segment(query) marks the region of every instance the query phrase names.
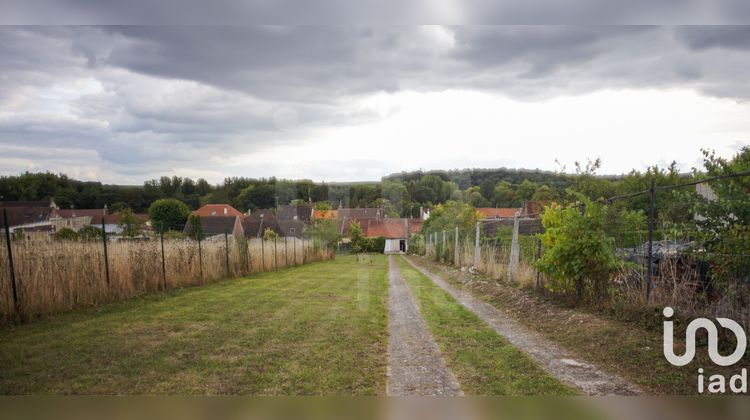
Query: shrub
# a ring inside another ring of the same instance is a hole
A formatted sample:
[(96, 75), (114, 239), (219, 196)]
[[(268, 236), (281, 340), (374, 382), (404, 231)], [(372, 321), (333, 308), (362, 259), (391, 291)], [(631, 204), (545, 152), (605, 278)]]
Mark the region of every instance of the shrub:
[(190, 210), (186, 204), (179, 200), (175, 199), (160, 199), (153, 202), (149, 208), (149, 216), (154, 226), (158, 231), (175, 230), (182, 230), (190, 214)]
[(535, 264), (536, 268), (547, 275), (550, 281), (546, 285), (553, 291), (568, 294), (575, 294), (579, 303), (588, 295), (597, 298), (603, 297), (607, 290), (607, 284), (609, 277), (619, 266), (612, 239), (607, 237), (604, 232), (604, 224), (606, 207), (600, 204), (596, 204), (580, 195), (583, 204), (582, 209), (574, 207), (563, 208), (555, 205), (546, 208), (542, 216), (542, 221), (546, 232), (540, 236), (545, 250), (544, 255)]
[(76, 241), (80, 239), (79, 233), (71, 229), (67, 228), (62, 228), (54, 234), (55, 239), (60, 240), (72, 241)]

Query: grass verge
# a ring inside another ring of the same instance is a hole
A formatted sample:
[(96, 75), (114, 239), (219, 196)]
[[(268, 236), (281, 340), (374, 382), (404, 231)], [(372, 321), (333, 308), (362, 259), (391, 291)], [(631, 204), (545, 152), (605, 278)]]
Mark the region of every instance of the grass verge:
[(542, 368), (496, 333), (475, 315), (457, 302), (448, 294), (406, 263), (402, 258), (397, 258), (398, 266), (417, 301), (421, 312), (429, 329), (439, 346), (444, 357), (467, 395), (573, 395), (574, 391), (546, 373)]
[(87, 310), (79, 310), (33, 324), (1, 328), (0, 334), (0, 394), (138, 394), (371, 395), (384, 393), (387, 358), (387, 259), (379, 255), (370, 263), (360, 263), (353, 257), (341, 257), (334, 260), (205, 286), (182, 289)]
[[(704, 340), (700, 343), (694, 361), (683, 367), (676, 367), (669, 364), (663, 355), (661, 322), (664, 318), (659, 310), (652, 313), (654, 329), (644, 327), (643, 322), (633, 323), (609, 318), (604, 314), (585, 307), (571, 308), (563, 303), (540, 295), (532, 291), (524, 290), (480, 276), (471, 276), (456, 269), (424, 258), (412, 257), (415, 262), (455, 285), (469, 290), (476, 296), (501, 309), (525, 326), (560, 344), (572, 353), (596, 364), (603, 369), (617, 374), (639, 386), (649, 395), (689, 395), (697, 393), (697, 369), (701, 367), (705, 369), (707, 379), (712, 374), (732, 375), (740, 372), (743, 367), (750, 367), (747, 356), (733, 367), (720, 367), (712, 363), (708, 357)], [(684, 335), (675, 334), (676, 354), (684, 354)]]

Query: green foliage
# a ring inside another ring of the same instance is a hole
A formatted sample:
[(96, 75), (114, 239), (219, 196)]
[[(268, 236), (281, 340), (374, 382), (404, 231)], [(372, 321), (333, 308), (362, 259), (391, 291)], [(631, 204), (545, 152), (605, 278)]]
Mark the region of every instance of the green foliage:
[(202, 226), (201, 217), (197, 215), (191, 215), (188, 219), (188, 229), (186, 233), (188, 237), (189, 237), (195, 240), (201, 240), (205, 238), (204, 232)]
[(580, 303), (586, 296), (596, 299), (602, 298), (607, 291), (609, 277), (620, 265), (615, 253), (613, 241), (605, 235), (604, 228), (606, 209), (604, 205), (594, 203), (580, 195), (583, 211), (575, 205), (565, 208), (555, 205), (548, 207), (542, 215), (542, 222), (546, 231), (541, 236), (544, 252), (542, 258), (535, 263), (536, 268), (547, 275), (550, 281), (546, 285), (554, 292), (575, 295)]
[(278, 239), (280, 237), (279, 236), (276, 232), (269, 228), (265, 228), (263, 235), (263, 239), (267, 241), (272, 240)]
[(473, 231), (475, 225), (478, 219), (478, 216), (473, 206), (465, 203), (453, 201), (449, 201), (443, 205), (439, 205), (431, 211), (429, 219), (425, 221), (422, 229), (422, 233), (429, 234), (435, 232), (452, 231), (457, 227), (463, 231)]
[(153, 202), (149, 208), (148, 214), (153, 225), (158, 231), (163, 232), (169, 230), (182, 230), (190, 214), (190, 210), (186, 204), (176, 199), (160, 199)]
[(68, 241), (77, 241), (81, 239), (79, 233), (71, 229), (67, 228), (60, 228), (54, 235), (55, 240)]
[(127, 208), (120, 212), (118, 226), (123, 228), (122, 235), (126, 237), (134, 237), (139, 236), (142, 232), (141, 228), (142, 222), (137, 216), (135, 216), (131, 209)]
[[(750, 283), (750, 266), (747, 255), (750, 255), (750, 175), (713, 181), (708, 183), (718, 199), (712, 200), (698, 197), (694, 210), (702, 217), (698, 222), (699, 229), (697, 233), (707, 252), (714, 269), (713, 276), (719, 283), (727, 286), (741, 282)], [(750, 147), (745, 146), (731, 159), (718, 158), (713, 151), (704, 151), (704, 165), (707, 177), (727, 176), (733, 174), (750, 171)]]
[(383, 237), (367, 238), (363, 236), (360, 225), (355, 222), (350, 225), (349, 229), (351, 242), (351, 253), (357, 254), (358, 253), (383, 253), (385, 245), (385, 238)]
[(108, 211), (111, 213), (118, 213), (123, 211), (126, 209), (130, 209), (132, 210), (129, 204), (125, 202), (121, 201), (119, 201), (115, 203), (108, 207)]
[(315, 224), (307, 228), (305, 232), (306, 236), (312, 239), (315, 239), (329, 249), (335, 249), (341, 239), (341, 235), (339, 233), (337, 221), (332, 219), (323, 219), (315, 222)]
[(90, 225), (86, 225), (77, 232), (81, 239), (86, 240), (99, 240), (103, 238), (103, 230), (96, 226)]

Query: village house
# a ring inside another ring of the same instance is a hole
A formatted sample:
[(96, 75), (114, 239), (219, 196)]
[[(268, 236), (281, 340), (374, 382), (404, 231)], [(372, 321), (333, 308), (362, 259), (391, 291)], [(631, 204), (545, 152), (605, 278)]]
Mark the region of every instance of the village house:
[(269, 229), (278, 235), (281, 235), (281, 231), (275, 214), (272, 209), (256, 209), (244, 217), (241, 223), (245, 237), (250, 238), (262, 238), (266, 229)]
[(196, 215), (202, 217), (214, 216), (237, 217), (244, 217), (243, 213), (228, 204), (207, 204), (192, 212), (191, 215)]
[(364, 225), (360, 225), (364, 236), (370, 238), (383, 237), (385, 240), (384, 253), (388, 254), (393, 253), (406, 253), (408, 250), (408, 243), (410, 236), (418, 232), (421, 228), (424, 221), (418, 218), (413, 219), (401, 218), (385, 218), (381, 219), (369, 219), (365, 221)]
[[(242, 223), (242, 218), (239, 216), (224, 216), (223, 214), (216, 216), (200, 216), (200, 224), (204, 237), (208, 240), (217, 240), (222, 238), (226, 235), (237, 237), (244, 236), (244, 231)], [(183, 233), (187, 234), (192, 231), (192, 227), (191, 220), (188, 220), (184, 229)]]

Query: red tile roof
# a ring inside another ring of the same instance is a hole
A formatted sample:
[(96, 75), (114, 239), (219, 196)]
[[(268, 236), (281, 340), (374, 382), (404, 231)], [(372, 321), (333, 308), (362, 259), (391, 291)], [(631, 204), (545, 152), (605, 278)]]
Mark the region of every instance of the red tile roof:
[(322, 219), (335, 219), (339, 216), (337, 210), (314, 210), (313, 214), (313, 218), (317, 220)]
[(480, 214), (483, 219), (496, 219), (513, 218), (519, 210), (518, 208), (476, 208), (476, 211)]
[(236, 209), (230, 205), (226, 204), (208, 204), (192, 212), (193, 215), (197, 215), (202, 217), (215, 216), (224, 216), (228, 217), (233, 216), (243, 217), (243, 213)]

